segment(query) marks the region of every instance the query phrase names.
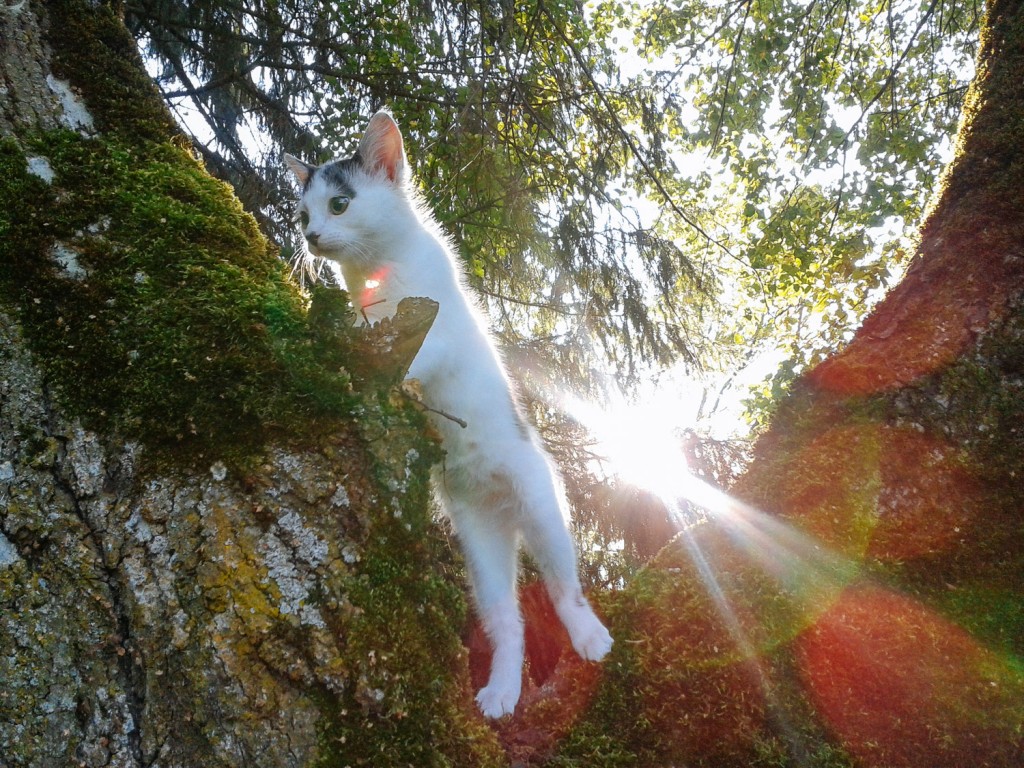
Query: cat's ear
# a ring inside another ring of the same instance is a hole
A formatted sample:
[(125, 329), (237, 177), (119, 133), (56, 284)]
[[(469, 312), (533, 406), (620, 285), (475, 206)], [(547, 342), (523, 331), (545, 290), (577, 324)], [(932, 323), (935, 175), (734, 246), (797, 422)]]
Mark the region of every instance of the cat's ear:
[(283, 158), (285, 163), (298, 180), (301, 186), (305, 186), (317, 167), (310, 165), (287, 153), (284, 153)]
[(392, 182), (400, 183), (404, 180), (406, 163), (401, 133), (397, 124), (390, 114), (383, 112), (378, 112), (370, 119), (359, 145), (358, 153), (371, 173), (382, 171)]

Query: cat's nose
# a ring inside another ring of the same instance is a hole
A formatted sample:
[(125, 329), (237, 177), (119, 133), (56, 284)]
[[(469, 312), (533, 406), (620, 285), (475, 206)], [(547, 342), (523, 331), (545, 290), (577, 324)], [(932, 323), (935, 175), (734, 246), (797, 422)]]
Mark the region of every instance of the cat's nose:
[(305, 235), (307, 241), (310, 245), (315, 246), (318, 244), (319, 234), (315, 232), (310, 232)]

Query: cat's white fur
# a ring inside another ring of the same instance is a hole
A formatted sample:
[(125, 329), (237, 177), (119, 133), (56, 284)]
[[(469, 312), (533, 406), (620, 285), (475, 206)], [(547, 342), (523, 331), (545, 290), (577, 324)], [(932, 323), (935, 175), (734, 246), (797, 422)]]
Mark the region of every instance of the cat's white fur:
[[(464, 419), (466, 427), (440, 415), (432, 417), (446, 449), (446, 460), (434, 470), (433, 482), (439, 502), (452, 521), (467, 560), (478, 612), (494, 651), (489, 681), (476, 697), (484, 716), (497, 717), (513, 712), (520, 695), (525, 643), (516, 590), (520, 538), (535, 558), (559, 616), (568, 631), (575, 650), (585, 659), (599, 660), (611, 649), (612, 639), (583, 596), (577, 573), (575, 549), (567, 528), (567, 507), (557, 472), (519, 410), (512, 387), (481, 312), (468, 293), (446, 239), (410, 188), (402, 136), (392, 116), (381, 111), (370, 119), (355, 158), (317, 168), (286, 155), (285, 160), (304, 188), (300, 204), (304, 234), (314, 255), (338, 263), (360, 320), (373, 322), (393, 315), (400, 299), (411, 296), (430, 297), (439, 303), (438, 315), (410, 369), (409, 376), (420, 381), (426, 406)], [(351, 200), (342, 214), (331, 211), (331, 200), (347, 193)]]

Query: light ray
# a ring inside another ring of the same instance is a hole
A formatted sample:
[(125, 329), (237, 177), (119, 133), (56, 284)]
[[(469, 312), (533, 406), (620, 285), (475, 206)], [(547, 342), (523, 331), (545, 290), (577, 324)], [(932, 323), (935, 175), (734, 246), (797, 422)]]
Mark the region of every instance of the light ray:
[(733, 541), (770, 576), (774, 578), (788, 593), (798, 595), (803, 602), (820, 598), (824, 592), (831, 593), (849, 583), (859, 571), (859, 565), (853, 560), (838, 553), (799, 529), (736, 499), (702, 480), (691, 475), (687, 483), (687, 499), (704, 509), (711, 520), (720, 525)]
[[(836, 550), (791, 521), (764, 512), (693, 475), (687, 467), (676, 420), (665, 406), (631, 407), (620, 402), (608, 409), (571, 401), (566, 411), (592, 432), (606, 472), (659, 497), (681, 530), (672, 548), (658, 556), (665, 568), (655, 574), (670, 612), (650, 632), (672, 643), (687, 638), (687, 622), (696, 622), (695, 645), (709, 632), (706, 619), (715, 619), (731, 649), (713, 645), (712, 665), (735, 665), (749, 670), (775, 734), (786, 743), (789, 764), (813, 764), (808, 732), (790, 718), (794, 679), (775, 677), (772, 652), (780, 648), (796, 671), (797, 696), (802, 694), (853, 757), (870, 764), (922, 765), (932, 761), (960, 765), (971, 756), (986, 764), (1010, 764), (1019, 754), (1024, 679), (1017, 659), (988, 649), (967, 631), (919, 601), (865, 578), (857, 555)], [(917, 484), (921, 495), (910, 502), (909, 511), (941, 514), (951, 498), (956, 514), (939, 518), (961, 525), (975, 492), (970, 477), (938, 460), (930, 442), (891, 430), (885, 433), (887, 451), (865, 450), (868, 460), (837, 476), (812, 456), (804, 471), (817, 473), (809, 505), (795, 489), (792, 515), (826, 511), (830, 521), (838, 508), (872, 526), (839, 539), (839, 547), (869, 547), (886, 541), (885, 552), (906, 552), (907, 543), (887, 540), (885, 527), (902, 524), (877, 518), (879, 502), (878, 464), (895, 453), (930, 478)], [(705, 645), (690, 657), (683, 653), (680, 663), (707, 664)], [(694, 610), (688, 613), (672, 602), (676, 586)], [(943, 537), (914, 530), (914, 538), (942, 543)], [(839, 441), (873, 448), (881, 438)], [(692, 507), (703, 511), (703, 521), (695, 523)], [(811, 526), (824, 522), (814, 515), (805, 518)]]
[(594, 449), (609, 472), (629, 484), (652, 493), (661, 500), (679, 529), (683, 530), (695, 521), (694, 507), (701, 511), (705, 520), (721, 527), (752, 561), (808, 610), (820, 611), (820, 601), (849, 583), (857, 574), (859, 567), (855, 561), (836, 552), (808, 534), (737, 499), (691, 473), (681, 445), (680, 428), (663, 397), (653, 396), (644, 404), (629, 404), (619, 395), (614, 395), (610, 407), (604, 408), (569, 396), (562, 399), (563, 409), (593, 434), (597, 441)]

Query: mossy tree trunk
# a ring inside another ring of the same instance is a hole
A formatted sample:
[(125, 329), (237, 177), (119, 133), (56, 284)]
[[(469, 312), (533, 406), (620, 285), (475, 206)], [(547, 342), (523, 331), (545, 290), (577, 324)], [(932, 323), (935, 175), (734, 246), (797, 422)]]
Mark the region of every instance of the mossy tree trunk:
[[(0, 766), (134, 766), (495, 765), (497, 744), (472, 707), (465, 654), (458, 637), (465, 613), (461, 584), (450, 578), (449, 551), (431, 523), (425, 479), (438, 447), (424, 438), (422, 417), (388, 392), (402, 372), (404, 344), (430, 327), (431, 310), (361, 341), (345, 331), (351, 324), (338, 297), (327, 292), (308, 307), (282, 264), (226, 186), (210, 178), (184, 147), (118, 16), (118, 3), (29, 2), (0, 4), (0, 498)], [(391, 373), (348, 363), (381, 351)]]

